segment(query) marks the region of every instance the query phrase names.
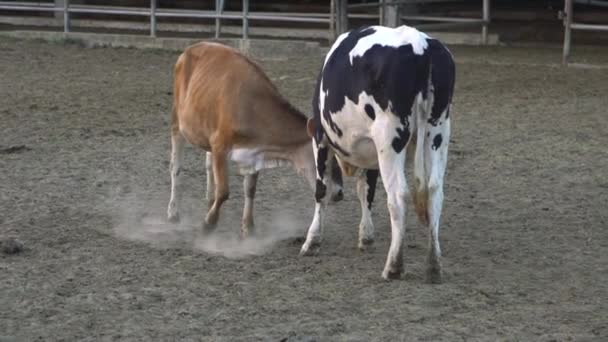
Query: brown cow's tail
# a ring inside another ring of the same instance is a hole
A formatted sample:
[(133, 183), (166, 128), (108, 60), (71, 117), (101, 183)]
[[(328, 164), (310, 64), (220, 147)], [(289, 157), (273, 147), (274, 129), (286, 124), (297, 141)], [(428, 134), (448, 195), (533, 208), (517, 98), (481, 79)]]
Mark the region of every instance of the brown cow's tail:
[(183, 76), (183, 72), (184, 54), (181, 54), (178, 59), (174, 66), (173, 75), (173, 96), (171, 116), (171, 134), (174, 135), (178, 133), (179, 129), (179, 119), (178, 114), (179, 102), (181, 91), (182, 86), (180, 80)]
[(186, 51), (179, 56), (175, 64), (173, 72), (173, 99), (171, 117), (171, 133), (174, 135), (179, 133), (179, 113), (180, 103), (187, 89), (189, 70), (189, 59)]
[(179, 133), (179, 120), (177, 110), (177, 106), (174, 99), (171, 112), (171, 135), (175, 135)]

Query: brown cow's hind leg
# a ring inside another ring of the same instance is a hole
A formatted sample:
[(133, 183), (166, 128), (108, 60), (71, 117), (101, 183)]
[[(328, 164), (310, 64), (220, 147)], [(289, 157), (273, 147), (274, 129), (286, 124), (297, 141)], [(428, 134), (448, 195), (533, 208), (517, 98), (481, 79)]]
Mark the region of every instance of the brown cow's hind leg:
[(215, 150), (211, 152), (212, 165), (215, 187), (214, 199), (213, 204), (207, 213), (203, 228), (205, 232), (210, 232), (214, 230), (219, 218), (220, 209), (222, 204), (227, 200), (229, 196), (228, 173), (227, 152)]
[(214, 183), (212, 156), (211, 152), (206, 152), (206, 159), (205, 163), (206, 175), (206, 199), (208, 204), (208, 208), (211, 208), (214, 202), (214, 187), (215, 189)]

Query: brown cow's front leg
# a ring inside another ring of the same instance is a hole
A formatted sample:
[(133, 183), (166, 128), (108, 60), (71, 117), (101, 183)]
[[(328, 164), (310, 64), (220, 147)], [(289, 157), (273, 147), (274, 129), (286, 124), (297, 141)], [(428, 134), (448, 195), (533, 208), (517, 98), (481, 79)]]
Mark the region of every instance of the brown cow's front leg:
[(245, 175), (243, 185), (244, 189), (245, 201), (243, 212), (241, 231), (241, 236), (243, 239), (246, 238), (253, 233), (254, 224), (253, 215), (253, 200), (254, 200), (259, 172), (256, 172), (252, 174)]
[(338, 202), (344, 200), (343, 187), (343, 182), (342, 171), (340, 167), (335, 160), (332, 167), (331, 175), (334, 186), (331, 197), (331, 202)]
[(206, 216), (203, 229), (205, 233), (212, 232), (215, 228), (219, 219), (219, 215), (221, 206), (229, 197), (228, 173), (227, 152), (212, 151), (211, 155), (212, 157), (212, 164), (215, 187), (214, 199), (213, 203)]
[(357, 178), (357, 193), (361, 207), (361, 220), (359, 226), (359, 237), (358, 248), (362, 251), (366, 251), (373, 245), (375, 228), (372, 220), (371, 209), (375, 194), (375, 190), (379, 173), (379, 170), (368, 169), (361, 175)]
[(181, 176), (182, 164), (184, 157), (184, 146), (185, 140), (175, 125), (171, 132), (171, 142), (172, 146), (170, 164), (171, 188), (171, 193), (167, 211), (167, 217), (169, 222), (176, 223), (180, 221), (180, 206), (182, 194), (181, 193)]

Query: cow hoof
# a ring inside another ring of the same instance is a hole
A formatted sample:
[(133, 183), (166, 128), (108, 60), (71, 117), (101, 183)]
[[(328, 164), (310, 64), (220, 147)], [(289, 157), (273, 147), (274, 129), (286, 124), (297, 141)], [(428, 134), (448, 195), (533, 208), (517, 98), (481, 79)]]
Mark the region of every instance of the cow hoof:
[(393, 280), (400, 279), (403, 272), (403, 268), (402, 263), (397, 263), (386, 267), (385, 268), (382, 274), (382, 278), (386, 280)]
[(318, 254), (318, 253), (320, 249), (320, 243), (321, 242), (316, 239), (315, 239), (309, 243), (305, 243), (302, 247), (300, 252), (300, 256), (312, 256)]
[(337, 191), (339, 192), (333, 194), (331, 198), (331, 201), (334, 202), (338, 202), (343, 200), (344, 199), (344, 195), (342, 190)]
[(373, 248), (374, 240), (373, 238), (365, 238), (360, 240), (358, 245), (358, 249), (363, 252), (369, 251)]
[(180, 222), (180, 218), (179, 213), (175, 213), (173, 214), (169, 214), (168, 217), (168, 222), (171, 223), (178, 223)]
[(399, 271), (385, 271), (387, 270), (383, 271), (382, 276), (383, 279), (388, 281), (393, 280), (397, 280), (401, 278), (401, 272)]
[(401, 271), (389, 271), (385, 270), (384, 272), (383, 270), (382, 277), (383, 279), (388, 281), (393, 280), (397, 280), (401, 278)]
[(241, 240), (244, 240), (253, 236), (254, 234), (253, 227), (249, 226), (251, 227), (243, 227), (242, 226), (241, 231), (239, 236)]
[(212, 224), (205, 222), (203, 222), (202, 228), (202, 232), (203, 236), (211, 234), (215, 229), (216, 228), (216, 224)]
[(442, 273), (441, 268), (440, 268), (429, 266), (426, 271), (426, 277), (425, 279), (427, 284), (441, 284), (443, 281), (443, 277)]

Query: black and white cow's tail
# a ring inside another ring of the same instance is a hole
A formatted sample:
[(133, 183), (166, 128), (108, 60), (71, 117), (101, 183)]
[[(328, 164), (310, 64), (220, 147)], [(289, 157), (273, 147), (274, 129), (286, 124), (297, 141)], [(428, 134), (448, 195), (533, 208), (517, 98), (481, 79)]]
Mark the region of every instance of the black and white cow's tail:
[(451, 54), (445, 47), (436, 41), (429, 43), (430, 63), (428, 81), (425, 94), (421, 93), (417, 96), (414, 111), (416, 118), (416, 147), (414, 161), (415, 188), (412, 194), (417, 215), (421, 223), (426, 226), (437, 227), (439, 223), (439, 217), (441, 213), (443, 198), (443, 179), (447, 162), (448, 146), (450, 138), (450, 107), (454, 84), (455, 67)]

